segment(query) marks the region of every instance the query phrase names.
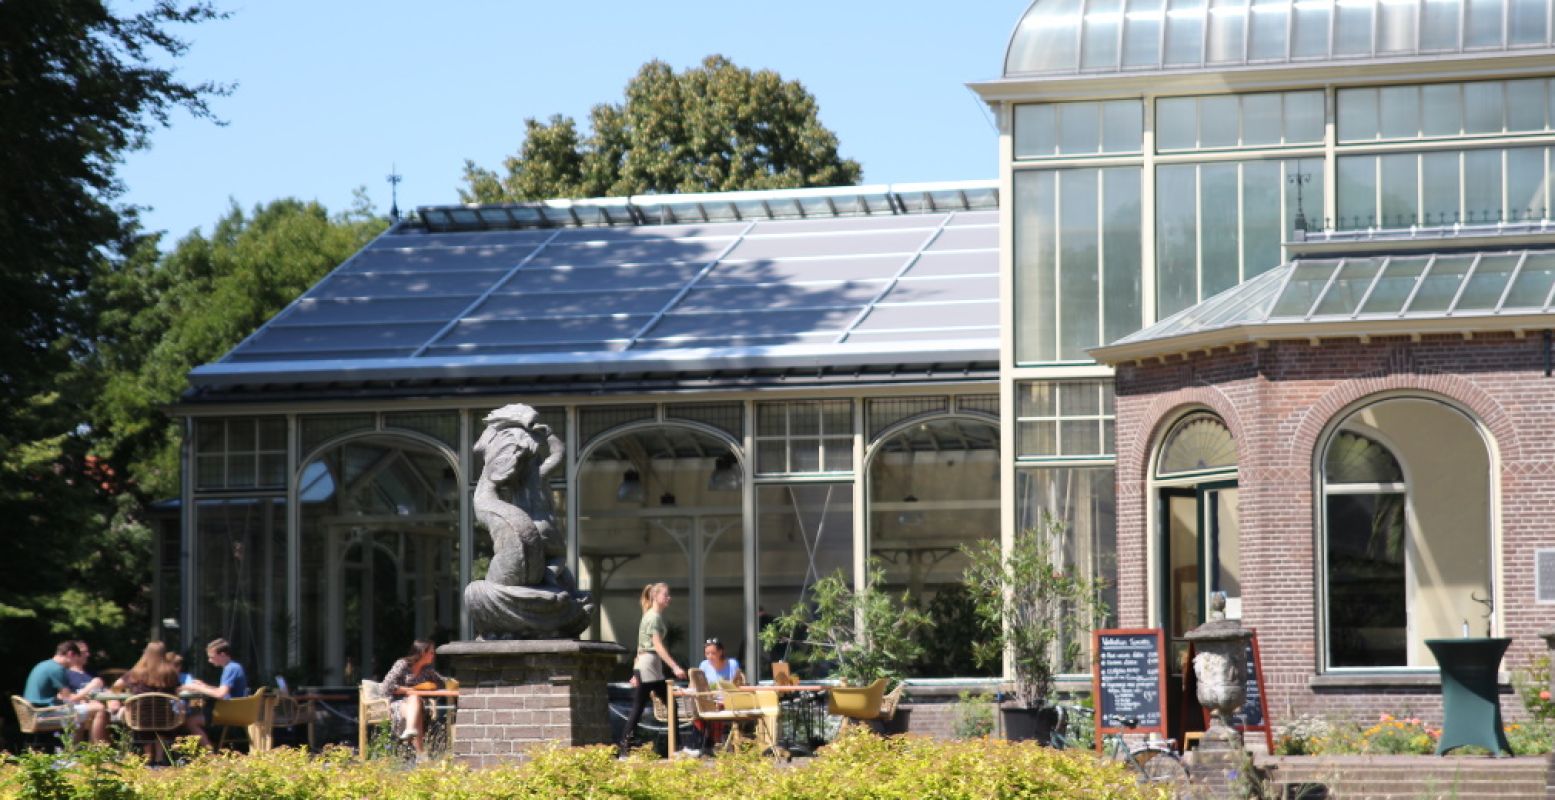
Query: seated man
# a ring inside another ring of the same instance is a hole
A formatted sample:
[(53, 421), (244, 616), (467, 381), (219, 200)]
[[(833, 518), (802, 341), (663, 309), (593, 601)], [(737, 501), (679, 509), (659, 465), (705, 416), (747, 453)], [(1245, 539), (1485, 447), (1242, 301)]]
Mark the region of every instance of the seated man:
[(218, 685), (214, 686), (200, 680), (192, 680), (185, 688), (218, 700), (242, 698), (248, 696), (249, 692), (245, 671), (242, 665), (233, 659), (231, 645), (225, 638), (219, 638), (212, 641), (207, 645), (206, 651), (208, 662), (222, 670)]
[(99, 678), (91, 674), (87, 669), (91, 653), (89, 646), (84, 640), (72, 640), (78, 649), (78, 653), (69, 664), (68, 679), (71, 692), (76, 693), (85, 692), (93, 694), (103, 690), (104, 682)]
[(53, 657), (37, 664), (27, 677), (23, 697), (34, 706), (43, 709), (39, 716), (75, 716), (75, 732), (78, 739), (89, 737), (94, 742), (106, 742), (108, 719), (105, 705), (90, 698), (100, 687), (100, 682), (88, 681), (80, 691), (71, 691), (69, 673), (71, 665), (81, 663), (81, 649), (75, 641), (67, 641), (59, 644)]

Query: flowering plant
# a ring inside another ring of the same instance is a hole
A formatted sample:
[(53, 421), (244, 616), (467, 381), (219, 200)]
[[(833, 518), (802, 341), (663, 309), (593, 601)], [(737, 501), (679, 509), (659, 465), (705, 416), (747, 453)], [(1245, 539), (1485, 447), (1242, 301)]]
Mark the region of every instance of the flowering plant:
[(1540, 655), (1530, 659), (1527, 667), (1513, 672), (1513, 683), (1531, 718), (1540, 722), (1555, 722), (1555, 703), (1549, 690), (1551, 661), (1549, 655)]

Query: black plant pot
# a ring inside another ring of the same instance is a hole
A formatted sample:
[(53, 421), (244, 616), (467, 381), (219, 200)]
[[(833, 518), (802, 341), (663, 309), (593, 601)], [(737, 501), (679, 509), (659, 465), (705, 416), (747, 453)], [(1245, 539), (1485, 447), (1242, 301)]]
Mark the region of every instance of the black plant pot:
[(1005, 739), (1012, 741), (1034, 741), (1045, 746), (1050, 745), (1058, 717), (1057, 709), (1053, 707), (1036, 708), (1016, 707), (1002, 707), (1001, 714)]

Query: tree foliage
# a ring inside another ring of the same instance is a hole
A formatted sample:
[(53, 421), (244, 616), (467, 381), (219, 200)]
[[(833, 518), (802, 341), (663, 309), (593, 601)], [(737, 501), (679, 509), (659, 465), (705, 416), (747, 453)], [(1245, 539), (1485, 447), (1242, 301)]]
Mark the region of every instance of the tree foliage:
[(650, 193), (716, 192), (857, 184), (863, 175), (858, 162), (839, 157), (837, 137), (819, 122), (816, 100), (798, 81), (785, 81), (775, 71), (745, 69), (716, 54), (680, 74), (662, 60), (646, 63), (626, 86), (624, 103), (595, 105), (590, 114), (590, 130), (585, 136), (572, 118), (557, 114), (544, 121), (525, 119), (525, 135), (519, 153), (504, 160), (505, 176), (467, 161), (461, 197), (466, 202), (495, 203), (562, 197), (619, 196)]
[(814, 583), (808, 597), (761, 629), (762, 645), (770, 651), (784, 644), (791, 645), (789, 658), (797, 663), (821, 669), (856, 686), (864, 686), (879, 678), (904, 679), (910, 667), (923, 655), (918, 634), (932, 622), (916, 608), (907, 592), (897, 597), (882, 588), (886, 577), (879, 561), (870, 562), (867, 585), (854, 591), (849, 577), (840, 570)]

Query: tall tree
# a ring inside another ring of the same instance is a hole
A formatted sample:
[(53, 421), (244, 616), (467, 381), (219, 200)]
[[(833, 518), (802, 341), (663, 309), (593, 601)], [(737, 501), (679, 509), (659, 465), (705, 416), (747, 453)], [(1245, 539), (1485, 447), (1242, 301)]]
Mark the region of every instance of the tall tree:
[(680, 74), (663, 61), (647, 62), (627, 85), (624, 103), (595, 105), (590, 114), (591, 131), (584, 137), (571, 118), (558, 114), (543, 122), (530, 118), (525, 120), (525, 136), (519, 152), (504, 161), (505, 176), (467, 160), (461, 198), (466, 202), (498, 203), (559, 197), (617, 196), (646, 193), (707, 192), (845, 185), (861, 181), (861, 165), (838, 154), (838, 137), (819, 122), (817, 101), (798, 81), (785, 81), (775, 71), (745, 69), (716, 54)]

